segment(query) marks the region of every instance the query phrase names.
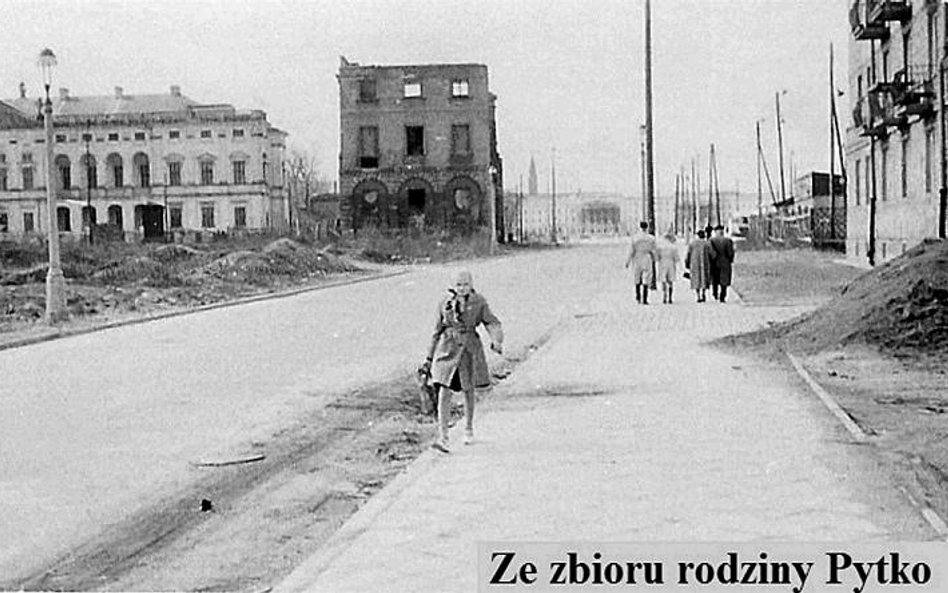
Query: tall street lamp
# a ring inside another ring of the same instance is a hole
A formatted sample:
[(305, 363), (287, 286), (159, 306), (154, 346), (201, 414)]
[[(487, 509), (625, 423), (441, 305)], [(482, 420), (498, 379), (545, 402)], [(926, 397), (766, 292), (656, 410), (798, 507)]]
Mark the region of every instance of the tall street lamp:
[(55, 55), (51, 49), (46, 48), (39, 54), (38, 63), (42, 71), (46, 95), (44, 107), (45, 144), (46, 152), (46, 187), (48, 218), (48, 247), (49, 263), (46, 281), (46, 323), (55, 324), (67, 319), (65, 292), (65, 283), (60, 260), (60, 249), (58, 229), (58, 220), (54, 187), (54, 170), (52, 104), (50, 97), (50, 91), (52, 79), (52, 69), (57, 63)]
[(497, 234), (496, 189), (494, 180), (498, 170), (493, 164), (488, 167), (488, 183), (487, 187), (490, 217), (490, 237), (489, 252), (492, 256), (496, 250), (496, 244), (498, 239)]

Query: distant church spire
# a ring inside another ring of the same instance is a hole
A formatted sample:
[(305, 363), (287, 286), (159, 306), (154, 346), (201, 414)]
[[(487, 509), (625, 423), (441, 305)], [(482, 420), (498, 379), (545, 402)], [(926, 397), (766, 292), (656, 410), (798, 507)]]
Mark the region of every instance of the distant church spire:
[(536, 166), (533, 157), (531, 156), (530, 164), (529, 168), (528, 185), (528, 195), (536, 195), (538, 192), (538, 186)]

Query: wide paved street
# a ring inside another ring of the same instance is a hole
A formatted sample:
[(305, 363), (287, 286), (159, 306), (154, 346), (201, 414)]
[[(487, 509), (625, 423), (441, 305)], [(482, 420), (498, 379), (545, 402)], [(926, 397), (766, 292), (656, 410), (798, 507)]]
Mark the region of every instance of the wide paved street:
[[(515, 352), (556, 326), (552, 339), (494, 392), (478, 418), (478, 444), (441, 457), (427, 453), (355, 516), (323, 554), (311, 559), (284, 583), (285, 590), (363, 591), (383, 579), (401, 591), (472, 590), (474, 542), (482, 539), (656, 541), (779, 539), (802, 540), (927, 539), (931, 533), (868, 458), (794, 378), (702, 345), (703, 340), (794, 315), (799, 310), (695, 303), (681, 286), (674, 306), (662, 307), (659, 294), (648, 307), (635, 307), (623, 265), (624, 243), (533, 253), (471, 265), (476, 284), (505, 323), (508, 352)], [(344, 389), (409, 373), (423, 358), (436, 303), (454, 270), (450, 266), (415, 269), (406, 275), (127, 327), (0, 352), (4, 374), (0, 438), (0, 575), (25, 571), (196, 478), (195, 460), (241, 454)]]

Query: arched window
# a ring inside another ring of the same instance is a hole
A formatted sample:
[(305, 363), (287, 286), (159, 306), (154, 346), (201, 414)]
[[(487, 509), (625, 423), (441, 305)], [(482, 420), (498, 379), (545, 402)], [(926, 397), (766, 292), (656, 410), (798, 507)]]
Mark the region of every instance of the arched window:
[(200, 180), (202, 185), (214, 185), (214, 162), (217, 158), (212, 155), (206, 153), (198, 157), (200, 168)]
[(80, 158), (81, 165), (85, 171), (85, 180), (87, 188), (95, 188), (98, 186), (97, 179), (97, 162), (95, 156), (90, 154), (85, 154)]
[(57, 208), (57, 225), (59, 232), (71, 232), (71, 216), (70, 209), (64, 205)]
[(124, 179), (123, 158), (117, 153), (110, 153), (106, 158), (106, 164), (111, 176), (112, 186), (116, 188), (124, 187)]
[(121, 205), (113, 204), (108, 207), (108, 219), (109, 225), (118, 227), (119, 228), (123, 228), (123, 210)]
[(148, 157), (145, 153), (138, 152), (133, 156), (133, 165), (136, 178), (136, 186), (144, 188), (150, 187), (150, 165)]
[(71, 178), (71, 163), (69, 158), (65, 155), (58, 155), (54, 160), (54, 165), (58, 175), (58, 181), (59, 189), (69, 189), (72, 187)]

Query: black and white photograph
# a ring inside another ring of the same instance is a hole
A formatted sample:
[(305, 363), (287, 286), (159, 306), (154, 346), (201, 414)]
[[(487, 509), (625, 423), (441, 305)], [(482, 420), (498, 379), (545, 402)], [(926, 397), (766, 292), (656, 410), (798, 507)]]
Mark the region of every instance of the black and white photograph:
[(0, 591), (163, 591), (269, 593), (585, 591), (864, 593), (948, 593), (948, 0), (4, 0), (0, 6)]

